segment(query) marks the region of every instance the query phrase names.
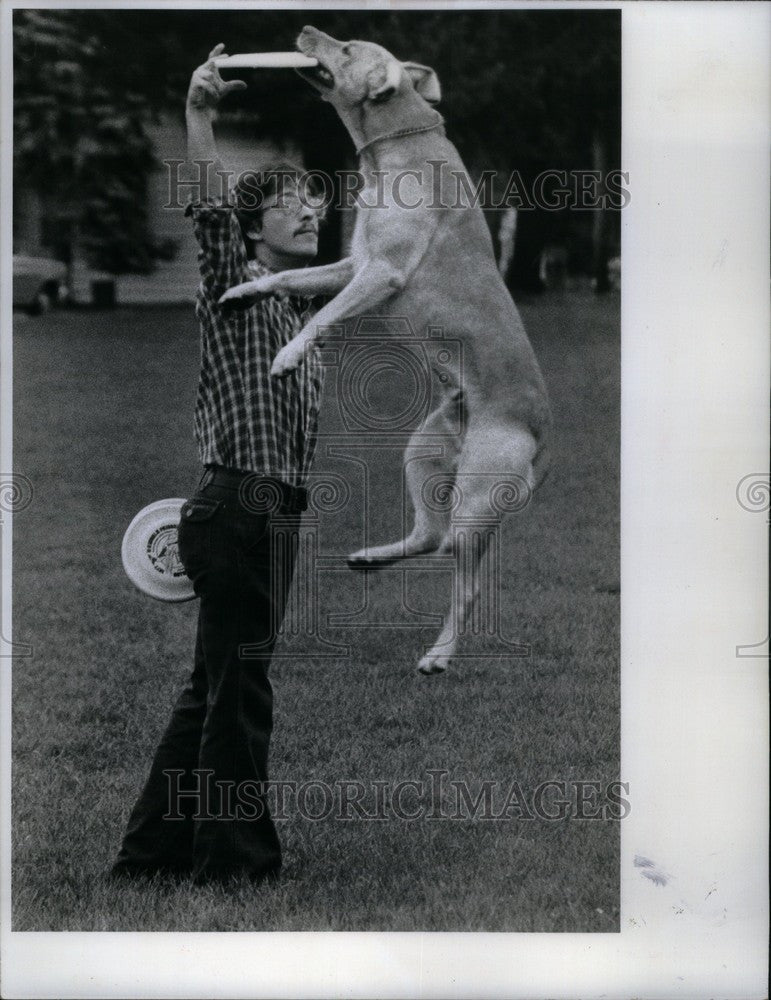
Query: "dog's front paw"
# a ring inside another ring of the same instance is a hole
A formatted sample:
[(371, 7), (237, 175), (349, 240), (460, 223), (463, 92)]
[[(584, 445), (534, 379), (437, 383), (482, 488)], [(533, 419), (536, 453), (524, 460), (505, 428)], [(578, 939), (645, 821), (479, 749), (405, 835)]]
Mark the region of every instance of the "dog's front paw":
[(301, 334), (296, 337), (281, 349), (274, 359), (271, 369), (271, 375), (278, 377), (284, 377), (291, 373), (303, 360), (307, 345), (310, 338)]
[(219, 302), (221, 306), (247, 305), (269, 295), (278, 294), (274, 275), (266, 275), (257, 279), (237, 285), (229, 289), (220, 297)]

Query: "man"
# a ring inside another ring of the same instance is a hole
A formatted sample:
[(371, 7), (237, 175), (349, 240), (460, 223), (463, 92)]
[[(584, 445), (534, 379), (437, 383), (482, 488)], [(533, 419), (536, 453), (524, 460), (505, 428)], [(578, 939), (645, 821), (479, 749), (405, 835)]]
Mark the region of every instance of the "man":
[[(200, 601), (194, 668), (155, 755), (147, 783), (131, 815), (113, 875), (191, 874), (195, 884), (244, 876), (257, 881), (279, 872), (281, 847), (263, 795), (272, 722), (272, 692), (267, 673), (277, 625), (281, 621), (294, 567), (293, 537), (306, 504), (305, 485), (313, 456), (321, 382), (319, 357), (311, 354), (290, 380), (270, 377), (271, 361), (310, 316), (308, 301), (265, 299), (243, 312), (221, 307), (217, 301), (228, 288), (251, 278), (307, 263), (316, 256), (319, 218), (302, 200), (287, 173), (265, 172), (240, 178), (235, 200), (205, 196), (187, 206), (200, 247), (201, 284), (195, 308), (201, 331), (201, 366), (195, 417), (196, 436), (204, 472), (197, 491), (182, 507), (178, 551)], [(219, 44), (192, 76), (187, 101), (188, 159), (220, 166), (211, 125), (221, 97), (246, 85), (241, 81), (223, 82), (214, 60), (225, 48)], [(284, 530), (270, 531), (277, 520)]]

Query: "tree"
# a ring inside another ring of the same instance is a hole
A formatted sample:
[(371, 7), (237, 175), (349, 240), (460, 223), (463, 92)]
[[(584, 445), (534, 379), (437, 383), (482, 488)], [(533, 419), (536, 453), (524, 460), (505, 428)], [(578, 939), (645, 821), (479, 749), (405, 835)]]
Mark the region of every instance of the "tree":
[(19, 10), (14, 17), (14, 167), (16, 183), (29, 185), (39, 196), (43, 210), (42, 240), (55, 253), (71, 269), (77, 246), (84, 250), (90, 264), (112, 273), (150, 271), (154, 257), (165, 249), (154, 244), (146, 213), (147, 178), (155, 162), (146, 126), (153, 111), (146, 95), (132, 86), (104, 40), (111, 27), (103, 12), (61, 12), (50, 10)]
[[(516, 169), (527, 186), (544, 169), (592, 168), (599, 156), (610, 170), (620, 165), (620, 13), (616, 10), (535, 9), (457, 10), (306, 10), (295, 8), (279, 9), (17, 11), (17, 135), (26, 141), (26, 163), (35, 168), (52, 157), (39, 116), (54, 113), (58, 151), (71, 157), (78, 146), (71, 138), (88, 137), (80, 180), (87, 177), (89, 190), (73, 185), (73, 199), (88, 198), (92, 206), (77, 212), (86, 237), (95, 240), (100, 253), (114, 255), (117, 263), (149, 266), (152, 247), (142, 213), (142, 191), (152, 164), (143, 124), (147, 116), (163, 109), (182, 116), (189, 75), (217, 41), (225, 42), (230, 52), (290, 49), (306, 20), (337, 38), (375, 40), (399, 56), (432, 65), (441, 79), (448, 131), (472, 175), (492, 169), (502, 183)], [(248, 81), (249, 89), (230, 98), (228, 107), (253, 123), (261, 135), (300, 143), (307, 167), (330, 171), (354, 165), (352, 143), (331, 107), (294, 73), (234, 72)], [(580, 254), (584, 268), (590, 271), (593, 228), (595, 232), (595, 265), (601, 267), (613, 216), (592, 227), (594, 213), (522, 211), (513, 270), (518, 281), (527, 285), (544, 242), (556, 240), (588, 248)], [(320, 259), (333, 258), (339, 250), (333, 228), (325, 237)], [(68, 63), (52, 78), (44, 64)], [(35, 46), (44, 60), (23, 61)], [(43, 187), (50, 186), (51, 171), (46, 167)]]

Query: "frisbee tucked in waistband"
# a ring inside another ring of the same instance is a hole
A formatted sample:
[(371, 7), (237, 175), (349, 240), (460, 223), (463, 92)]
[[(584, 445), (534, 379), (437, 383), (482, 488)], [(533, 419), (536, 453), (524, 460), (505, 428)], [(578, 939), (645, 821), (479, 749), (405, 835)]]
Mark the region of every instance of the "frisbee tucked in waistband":
[(310, 67), (318, 65), (318, 60), (305, 56), (298, 52), (288, 51), (282, 52), (244, 53), (227, 56), (215, 57), (214, 61), (218, 69), (255, 68), (299, 68)]
[(172, 498), (157, 501), (143, 508), (134, 518), (125, 532), (121, 552), (124, 569), (131, 582), (142, 592), (158, 600), (170, 602), (180, 602), (189, 600), (195, 597), (192, 583), (186, 574), (178, 555), (177, 532), (183, 499)]

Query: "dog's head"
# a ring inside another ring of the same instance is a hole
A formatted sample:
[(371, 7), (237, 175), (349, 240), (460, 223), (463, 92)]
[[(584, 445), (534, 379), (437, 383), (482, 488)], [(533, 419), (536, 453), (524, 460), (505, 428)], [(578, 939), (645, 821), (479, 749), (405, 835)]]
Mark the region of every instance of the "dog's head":
[(411, 62), (401, 62), (384, 48), (374, 43), (359, 41), (340, 42), (315, 28), (306, 25), (297, 39), (297, 46), (300, 52), (319, 61), (317, 66), (296, 71), (321, 92), (322, 97), (341, 110), (369, 103), (382, 103), (393, 99), (407, 88), (413, 88), (429, 104), (438, 103), (441, 96), (438, 78), (431, 68)]

